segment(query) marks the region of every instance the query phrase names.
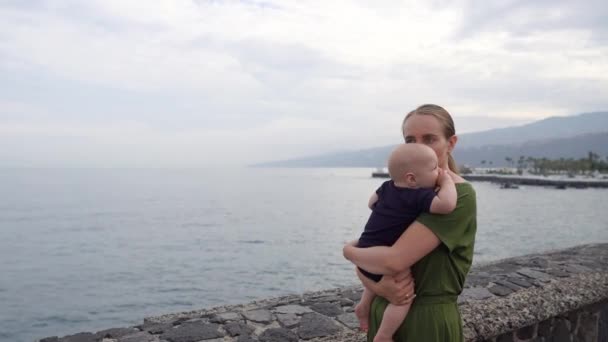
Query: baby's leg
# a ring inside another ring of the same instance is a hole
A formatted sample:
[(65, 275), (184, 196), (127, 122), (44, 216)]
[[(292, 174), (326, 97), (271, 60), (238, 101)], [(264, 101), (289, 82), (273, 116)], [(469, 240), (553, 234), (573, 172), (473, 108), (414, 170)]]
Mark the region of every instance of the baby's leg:
[(384, 312), (380, 326), (375, 337), (373, 341), (376, 342), (391, 342), (393, 341), (392, 337), (400, 326), (405, 318), (410, 308), (411, 304), (409, 304), (400, 306), (391, 304), (387, 306)]
[(363, 293), (360, 302), (356, 305), (354, 310), (360, 324), (360, 330), (367, 331), (369, 327), (369, 322), (368, 324), (371, 303), (374, 298), (375, 294), (371, 290), (366, 287), (364, 287)]

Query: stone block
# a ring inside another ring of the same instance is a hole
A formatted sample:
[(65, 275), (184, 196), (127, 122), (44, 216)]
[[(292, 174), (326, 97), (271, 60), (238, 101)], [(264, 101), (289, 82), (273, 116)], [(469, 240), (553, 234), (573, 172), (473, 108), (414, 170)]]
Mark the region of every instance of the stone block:
[(317, 312), (326, 316), (333, 317), (335, 317), (344, 313), (344, 312), (339, 305), (330, 303), (317, 303), (312, 305), (311, 304), (311, 309)]
[(288, 328), (292, 328), (298, 325), (300, 321), (300, 317), (295, 314), (276, 314), (278, 322), (284, 327)]
[(533, 284), (526, 280), (520, 277), (508, 277), (506, 280), (509, 282), (524, 288), (528, 288), (533, 286)]
[(118, 338), (117, 342), (156, 342), (160, 341), (160, 340), (157, 335), (152, 335), (146, 332), (142, 331), (138, 332), (127, 335), (121, 336), (123, 337)]
[(279, 306), (273, 309), (274, 313), (288, 314), (303, 315), (301, 314), (308, 313), (312, 312), (314, 311), (305, 306), (297, 305), (282, 305), (284, 306)]
[(496, 338), (496, 342), (513, 342), (514, 340), (513, 336), (513, 332), (508, 332), (510, 333), (507, 333), (500, 335)]
[(297, 342), (298, 338), (296, 334), (289, 330), (284, 328), (271, 328), (264, 331), (259, 337), (259, 341), (264, 342)]
[(337, 320), (349, 328), (358, 331), (359, 327), (359, 321), (357, 317), (354, 313), (350, 312), (352, 313), (347, 313), (340, 315), (336, 318)]
[(176, 328), (167, 331), (161, 335), (161, 338), (170, 342), (196, 342), (202, 340), (223, 337), (223, 334), (218, 330), (219, 326), (213, 323), (200, 323), (185, 323)]
[(109, 338), (116, 339), (126, 335), (130, 335), (139, 331), (133, 328), (111, 328), (113, 329), (108, 329), (100, 331), (99, 331), (95, 334), (101, 339), (105, 338)]
[(236, 342), (256, 342), (260, 340), (255, 339), (251, 336), (244, 336), (242, 335), (237, 338)]
[(598, 330), (599, 326), (598, 325), (599, 319), (598, 315), (592, 314), (588, 312), (582, 312), (579, 317), (578, 328), (577, 326), (575, 337), (577, 341), (588, 342), (603, 341), (599, 339)]
[(549, 269), (545, 272), (554, 276), (562, 278), (568, 277), (571, 275), (567, 271), (559, 269)]
[(465, 288), (462, 293), (459, 297), (459, 300), (464, 301), (469, 299), (480, 300), (490, 298), (494, 296), (487, 288), (483, 287), (474, 287), (470, 288)]
[(347, 290), (342, 292), (342, 295), (347, 298), (355, 302), (356, 302), (360, 301), (362, 294), (362, 290), (356, 290), (350, 289), (352, 290)]
[(594, 271), (590, 268), (582, 265), (575, 264), (571, 264), (573, 265), (567, 265), (564, 269), (566, 272), (574, 274), (587, 273)]
[(579, 317), (581, 314), (581, 312), (577, 311), (572, 311), (574, 312), (570, 312), (567, 316), (567, 318), (570, 324), (570, 332), (573, 333), (575, 332), (577, 327), (578, 327), (579, 321)]
[(339, 302), (340, 305), (343, 306), (352, 306), (356, 303), (351, 300), (347, 298), (341, 298)]
[(81, 332), (83, 333), (79, 333), (63, 337), (58, 341), (63, 342), (97, 342), (98, 339), (96, 335), (89, 332)]
[(151, 334), (161, 334), (172, 329), (173, 329), (173, 325), (170, 323), (145, 323), (139, 327), (141, 328), (141, 329), (150, 333)]
[(236, 312), (225, 312), (213, 316), (210, 321), (214, 323), (222, 323), (222, 324), (226, 322), (237, 321), (241, 320), (242, 318), (241, 314), (240, 314)]
[(538, 324), (538, 333), (537, 331), (538, 336), (542, 337), (546, 337), (551, 336), (551, 334), (553, 327), (553, 319), (548, 319), (544, 321), (543, 321)]
[(343, 330), (338, 326), (334, 320), (318, 313), (308, 313), (303, 316), (298, 330), (298, 334), (301, 339), (308, 340), (317, 337), (323, 337), (332, 335), (337, 333)]
[(242, 335), (248, 335), (252, 333), (255, 329), (253, 327), (246, 325), (248, 324), (237, 322), (231, 322), (224, 325), (224, 328), (228, 334), (232, 337)]
[(496, 284), (491, 286), (488, 288), (488, 291), (498, 296), (506, 296), (514, 292), (514, 290), (507, 287), (500, 285)]
[(561, 318), (557, 318), (554, 322), (554, 326), (553, 330), (551, 334), (551, 342), (571, 342), (570, 330), (570, 326), (569, 322), (565, 319)]
[(603, 308), (600, 310), (598, 320), (598, 341), (608, 341), (608, 301), (605, 301), (604, 304)]
[(244, 312), (243, 315), (246, 319), (254, 322), (261, 323), (270, 323), (273, 319), (272, 320), (272, 315), (270, 311), (263, 309), (259, 309), (257, 310), (253, 310)]
[(495, 283), (502, 286), (506, 287), (514, 291), (517, 291), (521, 289), (522, 287), (512, 283), (507, 280), (503, 279), (499, 280), (496, 280)]
[(516, 335), (518, 339), (526, 340), (535, 337), (536, 333), (536, 325), (530, 325), (525, 327), (524, 327), (517, 330)]
[(528, 268), (522, 268), (516, 271), (517, 273), (532, 279), (538, 280), (544, 282), (549, 282), (552, 278), (551, 276), (545, 273), (535, 270)]

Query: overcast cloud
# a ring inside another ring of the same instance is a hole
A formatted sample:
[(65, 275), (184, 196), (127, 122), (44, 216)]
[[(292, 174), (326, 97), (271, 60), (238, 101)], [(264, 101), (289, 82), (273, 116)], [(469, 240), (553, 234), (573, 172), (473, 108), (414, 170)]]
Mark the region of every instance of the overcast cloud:
[(608, 3), (604, 1), (323, 1), (133, 1), (119, 0), (29, 1), (0, 1), (0, 166), (189, 167), (229, 164), (240, 165), (341, 150), (368, 148), (399, 142), (399, 126), (404, 114), (421, 103), (443, 104), (454, 116), (459, 133), (534, 121), (545, 117), (608, 109)]

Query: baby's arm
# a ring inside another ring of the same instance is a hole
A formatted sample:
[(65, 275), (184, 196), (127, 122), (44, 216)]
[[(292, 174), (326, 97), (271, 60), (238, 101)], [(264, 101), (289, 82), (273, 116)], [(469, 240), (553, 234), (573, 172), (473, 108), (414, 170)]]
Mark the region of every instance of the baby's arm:
[(433, 200), (430, 207), (430, 212), (436, 214), (449, 214), (455, 209), (457, 200), (457, 195), (456, 188), (454, 182), (447, 172), (440, 168), (440, 173), (438, 179), (438, 184), (440, 187), (440, 189), (436, 196)]
[(373, 209), (374, 204), (378, 201), (378, 195), (375, 191), (371, 196), (368, 202), (368, 207), (371, 209)]

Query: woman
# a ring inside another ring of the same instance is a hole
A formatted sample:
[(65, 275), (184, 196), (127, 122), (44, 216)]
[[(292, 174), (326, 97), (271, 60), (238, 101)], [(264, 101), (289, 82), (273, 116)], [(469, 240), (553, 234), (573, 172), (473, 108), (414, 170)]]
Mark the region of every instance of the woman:
[[(440, 167), (447, 169), (456, 186), (458, 195), (457, 206), (452, 213), (445, 215), (421, 214), (414, 223), (409, 226), (394, 245), (389, 247), (356, 248), (356, 241), (345, 246), (343, 251), (346, 258), (361, 268), (370, 272), (386, 275), (377, 284), (358, 272), (359, 279), (377, 295), (372, 304), (369, 323), (368, 341), (372, 341), (380, 324), (384, 310), (389, 302), (400, 305), (414, 301), (410, 311), (394, 337), (397, 342), (436, 342), (440, 341), (453, 342), (464, 341), (461, 319), (457, 304), (457, 297), (462, 291), (466, 276), (471, 267), (476, 230), (476, 203), (475, 192), (471, 185), (459, 176), (456, 165), (451, 153), (457, 142), (453, 120), (448, 112), (440, 106), (427, 104), (419, 107), (405, 117), (402, 127), (403, 135), (406, 143), (423, 143), (432, 148), (437, 155)], [(407, 270), (411, 267), (411, 275)]]

